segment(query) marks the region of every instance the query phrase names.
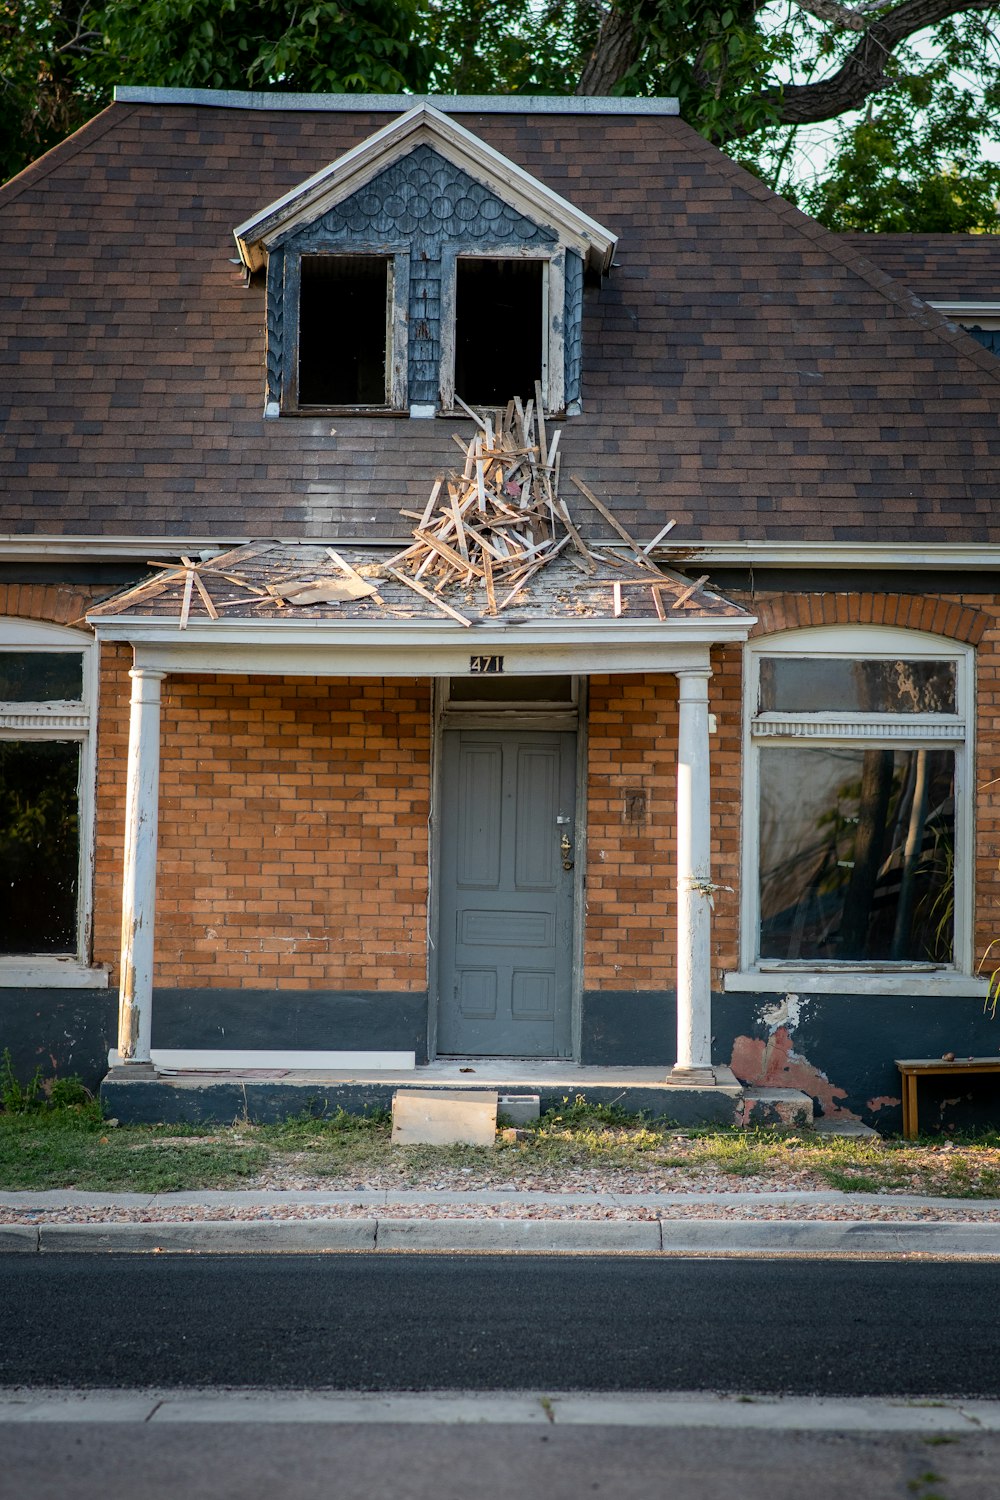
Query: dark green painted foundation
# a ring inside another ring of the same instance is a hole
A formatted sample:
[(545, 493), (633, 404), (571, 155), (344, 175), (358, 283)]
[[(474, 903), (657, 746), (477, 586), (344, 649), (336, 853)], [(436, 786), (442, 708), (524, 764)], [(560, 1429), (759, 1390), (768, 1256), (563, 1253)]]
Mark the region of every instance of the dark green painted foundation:
[[(801, 1088), (817, 1099), (817, 1114), (831, 1104), (849, 1111), (887, 1134), (901, 1130), (900, 1082), (894, 1058), (1000, 1054), (1000, 1019), (992, 1022), (979, 999), (799, 994), (799, 1024), (781, 1037), (763, 1017), (782, 997), (775, 994), (719, 994), (713, 1000), (713, 1059), (719, 1063), (745, 1062), (735, 1069), (744, 1082)], [(426, 1060), (427, 997), (421, 993), (160, 989), (154, 995), (154, 1044), (164, 1047), (414, 1050), (418, 1063)], [(9, 1048), (16, 1074), (24, 1081), (39, 1067), (44, 1075), (77, 1073), (95, 1091), (107, 1071), (107, 1052), (115, 1044), (117, 996), (110, 991), (0, 989), (0, 1049)], [(582, 1065), (668, 1067), (674, 1059), (675, 1006), (673, 992), (590, 991), (583, 996)], [(988, 1079), (922, 1080), (919, 1105), (922, 1129), (1000, 1127), (1000, 1083)], [(218, 1119), (231, 1119), (243, 1111), (243, 1092), (236, 1086), (220, 1085)], [(375, 1093), (362, 1090), (350, 1107), (385, 1106), (386, 1094), (375, 1085)], [(305, 1094), (291, 1112), (307, 1107)], [(274, 1096), (288, 1103), (287, 1087)]]

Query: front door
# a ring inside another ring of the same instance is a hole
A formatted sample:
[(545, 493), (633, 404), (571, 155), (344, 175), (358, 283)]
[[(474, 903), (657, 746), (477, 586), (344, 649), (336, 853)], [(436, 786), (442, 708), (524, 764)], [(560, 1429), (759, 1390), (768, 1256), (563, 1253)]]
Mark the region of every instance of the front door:
[(451, 729), (443, 732), (441, 789), (440, 912), (438, 1052), (447, 1054), (530, 1057), (565, 1057), (571, 1054), (576, 735), (565, 731)]

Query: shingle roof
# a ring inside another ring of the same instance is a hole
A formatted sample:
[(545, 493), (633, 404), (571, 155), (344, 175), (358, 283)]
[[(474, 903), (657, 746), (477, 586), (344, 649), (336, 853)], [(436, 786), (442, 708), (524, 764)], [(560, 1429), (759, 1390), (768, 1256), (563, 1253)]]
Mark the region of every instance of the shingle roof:
[[(350, 599), (338, 603), (282, 604), (274, 594), (294, 582), (343, 577), (322, 546), (261, 543), (231, 550), (201, 566), (201, 578), (213, 605), (228, 620), (441, 620), (439, 608), (384, 571), (386, 552), (368, 548), (344, 548), (340, 554), (378, 590), (374, 597)], [(572, 618), (615, 619), (614, 577), (622, 583), (620, 606), (624, 624), (658, 620), (647, 574), (623, 561), (617, 567), (598, 568), (593, 577), (581, 572), (569, 558), (559, 558), (533, 577), (499, 618), (505, 623)], [(95, 620), (119, 617), (181, 620), (186, 582), (183, 569), (171, 568), (93, 608), (87, 617)], [(744, 610), (716, 592), (689, 585), (677, 574), (664, 574), (658, 586), (664, 608), (664, 634), (672, 624), (695, 620), (740, 620), (749, 618)], [(481, 586), (448, 588), (440, 597), (472, 623), (490, 623)], [(209, 614), (198, 592), (190, 591), (190, 620), (204, 623)]]
[(849, 246), (922, 297), (932, 301), (1000, 301), (1000, 235), (899, 233), (895, 234), (845, 234), (839, 237)]
[[(464, 114), (461, 123), (621, 236), (616, 267), (601, 290), (587, 290), (584, 323), (584, 415), (564, 423), (563, 460), (615, 507), (629, 528), (655, 528), (672, 515), (683, 538), (818, 541), (1000, 541), (995, 495), (1000, 363), (836, 237), (782, 202), (673, 116)], [(451, 434), (468, 423), (367, 417), (263, 419), (264, 293), (233, 264), (232, 228), (386, 124), (386, 114), (362, 108), (328, 114), (262, 109), (247, 111), (179, 104), (117, 104), (0, 192), (0, 371), (2, 531), (21, 533), (211, 535), (326, 539), (405, 535), (397, 510), (425, 498), (433, 475), (455, 463)]]

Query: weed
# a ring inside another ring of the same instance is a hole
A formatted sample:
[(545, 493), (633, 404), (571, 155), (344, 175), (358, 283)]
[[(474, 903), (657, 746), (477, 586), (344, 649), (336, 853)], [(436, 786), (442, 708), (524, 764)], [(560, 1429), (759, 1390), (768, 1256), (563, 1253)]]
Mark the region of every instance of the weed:
[(36, 1109), (44, 1108), (43, 1087), (41, 1068), (37, 1067), (26, 1085), (22, 1085), (14, 1071), (10, 1050), (5, 1048), (0, 1059), (0, 1103), (5, 1114), (26, 1114)]
[(830, 1187), (843, 1192), (866, 1193), (876, 1193), (882, 1190), (886, 1184), (872, 1176), (853, 1170), (846, 1171), (828, 1167), (820, 1167), (819, 1172)]
[(926, 1435), (922, 1437), (922, 1442), (928, 1446), (939, 1446), (957, 1443), (960, 1439), (954, 1435), (944, 1434), (936, 1434)]

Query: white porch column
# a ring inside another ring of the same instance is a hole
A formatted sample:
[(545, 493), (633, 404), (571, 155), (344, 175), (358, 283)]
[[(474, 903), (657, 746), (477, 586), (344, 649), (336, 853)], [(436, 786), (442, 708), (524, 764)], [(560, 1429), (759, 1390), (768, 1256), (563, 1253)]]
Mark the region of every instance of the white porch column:
[(711, 1003), (710, 924), (712, 893), (710, 874), (710, 810), (708, 680), (712, 674), (708, 666), (677, 671), (679, 686), (679, 732), (677, 778), (677, 1062), (670, 1075), (672, 1083), (713, 1084), (716, 1080), (711, 1061)]
[(132, 688), (127, 780), (126, 825), (122, 896), (121, 972), (119, 1005), (118, 1054), (122, 1064), (148, 1064), (150, 1060), (157, 835), (161, 683), (167, 673), (137, 666), (131, 670)]

